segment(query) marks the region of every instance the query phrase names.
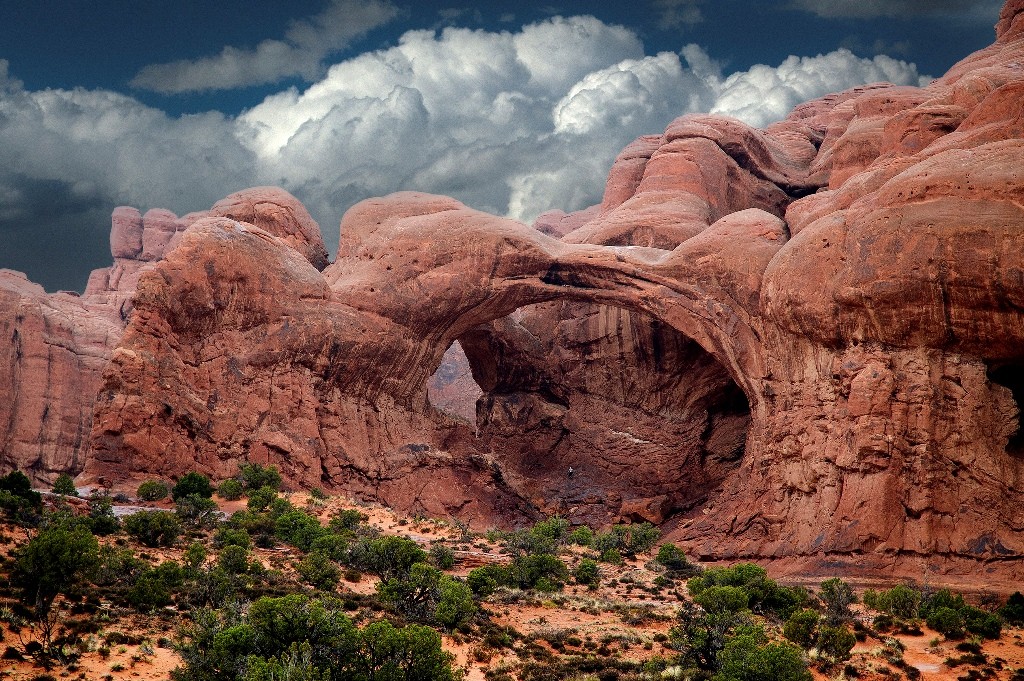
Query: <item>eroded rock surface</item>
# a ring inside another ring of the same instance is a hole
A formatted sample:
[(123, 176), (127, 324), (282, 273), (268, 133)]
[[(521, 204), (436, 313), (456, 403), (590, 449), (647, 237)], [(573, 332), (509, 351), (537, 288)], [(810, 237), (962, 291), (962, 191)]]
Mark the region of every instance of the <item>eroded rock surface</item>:
[[(115, 266), (94, 276), (81, 303), (46, 294), (7, 274), (2, 332), (25, 339), (2, 359), (22, 412), (0, 412), (5, 466), (46, 459), (45, 471), (85, 464), (84, 477), (126, 483), (196, 469), (222, 478), (244, 459), (279, 465), (289, 484), (343, 490), (408, 511), (460, 517), (477, 525), (514, 524), (553, 510), (587, 522), (649, 518), (702, 558), (774, 560), (803, 571), (978, 572), (1024, 577), (1024, 448), (1020, 404), (1024, 396), (1024, 145), (1020, 101), (1024, 86), (1024, 2), (1011, 0), (1002, 11), (995, 45), (970, 56), (925, 89), (872, 84), (809, 102), (763, 131), (717, 116), (686, 116), (630, 145), (613, 165), (603, 203), (576, 214), (548, 213), (532, 227), (469, 209), (451, 198), (408, 192), (364, 201), (345, 213), (337, 261), (328, 265), (302, 207), (268, 188), (242, 192), (189, 219), (118, 209), (111, 235)], [(428, 402), (427, 382), (457, 340), (480, 389), (475, 424), (448, 417)], [(89, 385), (54, 379), (39, 395), (26, 390), (27, 376), (85, 374), (82, 347), (96, 347)], [(91, 296), (102, 296), (100, 319), (114, 330), (101, 341), (91, 325), (81, 330)], [(40, 429), (47, 401), (61, 408), (63, 428)], [(91, 448), (70, 439), (71, 427), (91, 427)]]

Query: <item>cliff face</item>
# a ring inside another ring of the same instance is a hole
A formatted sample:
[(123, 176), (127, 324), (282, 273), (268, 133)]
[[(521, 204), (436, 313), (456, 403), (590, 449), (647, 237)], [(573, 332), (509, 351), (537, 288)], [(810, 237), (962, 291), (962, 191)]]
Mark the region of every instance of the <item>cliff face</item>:
[[(249, 190), (181, 221), (115, 211), (112, 270), (95, 275), (83, 299), (52, 295), (5, 274), (0, 332), (19, 339), (2, 359), (0, 379), (17, 397), (0, 419), (4, 465), (34, 466), (40, 477), (66, 468), (119, 485), (194, 470), (229, 476), (242, 458), (280, 466), (290, 484), (344, 490), (414, 512), (457, 516), (482, 526), (513, 523), (556, 510), (578, 520), (651, 519), (703, 558), (780, 559), (797, 569), (994, 571), (1011, 577), (1024, 575), (1024, 450), (1019, 401), (1024, 398), (1024, 66), (1024, 0), (1005, 6), (994, 46), (970, 56), (925, 89), (871, 85), (808, 102), (764, 131), (716, 116), (687, 116), (627, 147), (611, 170), (603, 203), (575, 215), (548, 214), (533, 228), (466, 208), (452, 199), (408, 192), (361, 202), (342, 218), (339, 258), (329, 266), (303, 208), (279, 190)], [(448, 416), (427, 402), (427, 381), (457, 340), (481, 389), (474, 426)]]

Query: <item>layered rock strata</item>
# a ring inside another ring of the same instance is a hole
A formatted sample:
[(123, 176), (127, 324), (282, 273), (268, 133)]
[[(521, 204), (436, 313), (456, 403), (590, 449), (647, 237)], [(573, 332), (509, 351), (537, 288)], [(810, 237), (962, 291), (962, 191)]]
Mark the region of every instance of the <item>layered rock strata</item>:
[[(651, 519), (703, 559), (781, 560), (806, 570), (879, 570), (920, 576), (922, 569), (1024, 576), (1024, 452), (1020, 400), (1024, 398), (1024, 150), (1020, 97), (1024, 89), (1024, 0), (1011, 0), (1003, 9), (994, 46), (970, 56), (925, 89), (869, 85), (806, 103), (763, 131), (717, 116), (686, 116), (627, 147), (611, 170), (603, 203), (578, 214), (547, 214), (534, 228), (469, 209), (449, 198), (409, 192), (363, 201), (343, 217), (338, 259), (329, 265), (300, 206), (241, 193), (179, 228), (171, 216), (115, 213), (114, 258), (147, 263), (95, 276), (85, 297), (106, 294), (108, 337), (75, 330), (80, 311), (8, 274), (2, 332), (23, 338), (5, 360), (5, 379), (28, 412), (0, 414), (5, 466), (46, 459), (40, 474), (84, 465), (84, 478), (124, 483), (197, 469), (219, 478), (233, 473), (240, 459), (277, 464), (290, 484), (344, 490), (409, 511), (458, 517), (478, 525), (513, 524), (556, 511), (578, 520)], [(482, 391), (473, 425), (430, 407), (427, 381), (457, 340)], [(88, 363), (93, 377), (105, 361), (101, 385), (56, 381), (40, 398), (25, 387), (45, 373), (72, 375), (84, 344), (98, 348)], [(60, 428), (39, 429), (46, 401), (62, 407)], [(71, 349), (71, 360), (50, 359), (56, 345)]]

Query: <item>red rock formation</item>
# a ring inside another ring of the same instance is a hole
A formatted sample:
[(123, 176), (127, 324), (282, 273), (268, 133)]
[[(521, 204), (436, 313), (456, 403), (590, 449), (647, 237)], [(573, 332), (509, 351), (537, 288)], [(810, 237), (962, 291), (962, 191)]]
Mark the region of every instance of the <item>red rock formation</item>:
[[(169, 216), (120, 212), (111, 238), (116, 266), (90, 283), (90, 296), (139, 288), (133, 302), (117, 307), (130, 321), (104, 372), (84, 475), (125, 481), (198, 469), (218, 477), (231, 474), (242, 458), (280, 465), (289, 483), (342, 489), (410, 511), (463, 517), (478, 524), (514, 523), (553, 509), (587, 521), (650, 518), (703, 558), (783, 560), (804, 570), (987, 571), (1016, 578), (1024, 575), (1024, 451), (1020, 403), (1024, 395), (1024, 180), (1021, 176), (1024, 3), (1011, 0), (1000, 17), (998, 40), (925, 89), (872, 85), (809, 102), (763, 132), (717, 116), (686, 116), (626, 149), (614, 165), (602, 204), (579, 214), (548, 216), (536, 229), (469, 209), (449, 198), (407, 192), (361, 202), (343, 217), (338, 261), (326, 267), (302, 207), (266, 190), (236, 195), (169, 237)], [(475, 428), (446, 416), (428, 404), (426, 383), (454, 341), (461, 341), (481, 389)], [(4, 306), (8, 328), (31, 336), (36, 375), (48, 364), (39, 337), (75, 348), (73, 321), (54, 336), (45, 320), (57, 302), (20, 282)], [(20, 462), (41, 415), (6, 417), (5, 461)], [(24, 392), (23, 356), (7, 356), (11, 384)], [(35, 295), (41, 310), (30, 325), (16, 310)], [(60, 382), (55, 402), (75, 399)], [(57, 436), (36, 437), (48, 452)]]

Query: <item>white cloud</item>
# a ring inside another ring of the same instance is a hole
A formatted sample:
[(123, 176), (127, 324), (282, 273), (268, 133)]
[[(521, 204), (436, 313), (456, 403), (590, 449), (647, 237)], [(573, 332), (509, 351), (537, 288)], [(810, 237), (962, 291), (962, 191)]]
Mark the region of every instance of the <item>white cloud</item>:
[(212, 113), (173, 118), (132, 98), (106, 91), (64, 90), (27, 91), (0, 66), (0, 194), (7, 205), (0, 212), (0, 233), (54, 220), (47, 193), (76, 197), (71, 205), (94, 212), (100, 241), (109, 223), (101, 216), (117, 204), (167, 207), (179, 213), (204, 208), (227, 193), (255, 184), (278, 184), (298, 195), (322, 225), (329, 247), (337, 245), (337, 225), (343, 211), (358, 200), (407, 188), (451, 195), (474, 207), (528, 221), (548, 208), (578, 209), (599, 201), (608, 169), (618, 152), (637, 135), (661, 131), (674, 117), (689, 112), (720, 111), (759, 126), (780, 118), (801, 101), (864, 82), (887, 80), (903, 84), (918, 82), (914, 66), (884, 57), (861, 60), (845, 49), (811, 58), (791, 57), (777, 67), (759, 66), (723, 78), (719, 65), (696, 45), (647, 57), (635, 33), (588, 17), (555, 18), (509, 32), (456, 29), (408, 32), (395, 46), (339, 62), (306, 91), (284, 90), (234, 119)]
[(333, 52), (343, 48), (352, 40), (393, 19), (399, 12), (388, 0), (332, 0), (329, 6), (318, 15), (292, 23), (283, 39), (264, 40), (251, 49), (226, 46), (218, 55), (146, 66), (131, 80), (131, 86), (166, 94), (230, 89), (276, 82), (295, 75), (311, 81), (319, 75), (323, 59)]
[(884, 81), (904, 85), (918, 85), (920, 78), (914, 65), (882, 55), (869, 59), (859, 58), (847, 49), (841, 49), (814, 57), (790, 57), (777, 67), (757, 65), (746, 71), (732, 74), (720, 84), (715, 104), (710, 108), (711, 112), (734, 116), (758, 128), (782, 118), (797, 104), (832, 92), (846, 89), (860, 84)]

